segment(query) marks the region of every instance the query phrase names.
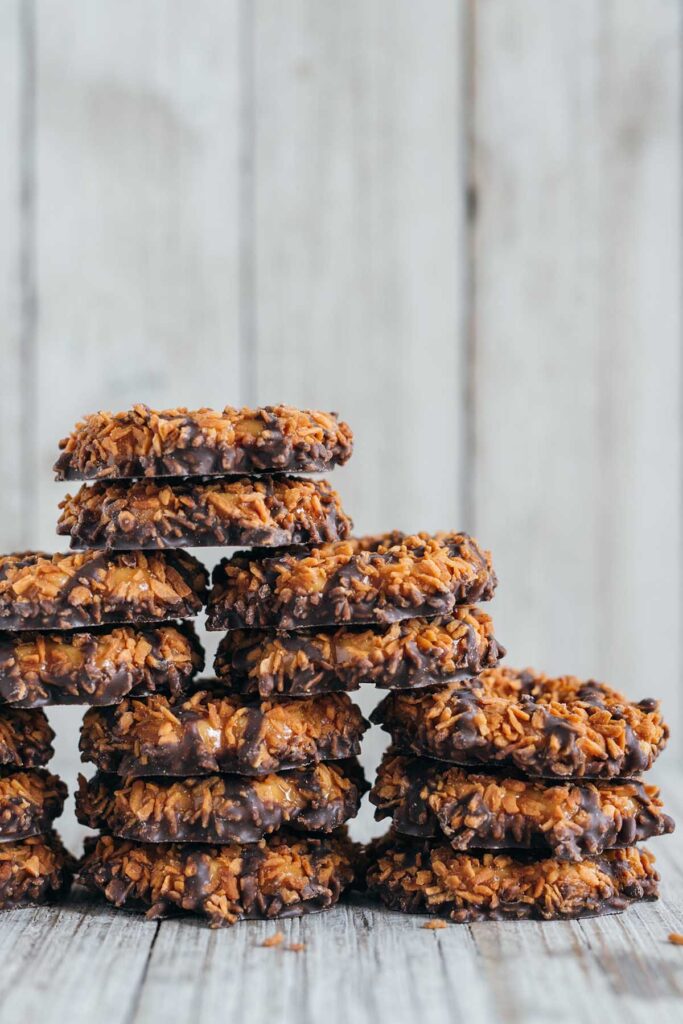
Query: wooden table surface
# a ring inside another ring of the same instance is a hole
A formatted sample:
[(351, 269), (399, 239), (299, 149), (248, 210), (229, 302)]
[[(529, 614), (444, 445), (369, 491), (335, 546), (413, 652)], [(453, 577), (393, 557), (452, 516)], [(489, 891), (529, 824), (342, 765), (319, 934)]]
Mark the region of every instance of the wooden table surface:
[[(356, 900), (330, 912), (281, 923), (248, 922), (217, 932), (187, 919), (148, 923), (142, 915), (113, 911), (94, 898), (79, 896), (60, 908), (13, 911), (0, 915), (0, 1018), (3, 1024), (94, 1024), (245, 1022), (249, 1024), (338, 1024), (429, 1024), (433, 1022), (573, 1024), (683, 1021), (683, 948), (667, 942), (669, 932), (683, 932), (683, 832), (653, 842), (662, 878), (662, 900), (634, 907), (624, 914), (576, 922), (546, 923), (488, 923), (426, 931), (424, 918), (390, 913), (367, 901)], [(683, 823), (683, 777), (665, 773), (660, 779), (670, 812)], [(303, 953), (260, 946), (265, 937), (281, 929), (289, 942), (305, 942)]]

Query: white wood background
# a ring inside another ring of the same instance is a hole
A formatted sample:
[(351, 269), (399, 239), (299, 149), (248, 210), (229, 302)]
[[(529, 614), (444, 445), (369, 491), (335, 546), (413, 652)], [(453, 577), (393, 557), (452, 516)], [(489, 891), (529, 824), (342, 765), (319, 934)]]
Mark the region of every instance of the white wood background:
[[(3, 549), (57, 545), (53, 532), (60, 487), (50, 477), (58, 439), (86, 411), (145, 401), (152, 405), (286, 402), (338, 409), (357, 431), (356, 454), (336, 480), (360, 531), (465, 527), (492, 548), (502, 583), (493, 610), (511, 662), (607, 679), (636, 697), (661, 694), (674, 729), (673, 747), (682, 750), (681, 649), (681, 109), (682, 9), (677, 0), (428, 0), (256, 0), (3, 0), (0, 4), (0, 430), (0, 543)], [(78, 711), (57, 712), (60, 767), (73, 775)], [(372, 759), (383, 744), (381, 734), (367, 744)]]

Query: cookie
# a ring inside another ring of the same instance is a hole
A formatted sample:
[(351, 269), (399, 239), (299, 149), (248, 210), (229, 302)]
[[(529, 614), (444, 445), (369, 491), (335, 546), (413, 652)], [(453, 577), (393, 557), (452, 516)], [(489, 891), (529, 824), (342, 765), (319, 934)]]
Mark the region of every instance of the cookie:
[(214, 665), (216, 674), (230, 691), (267, 698), (277, 695), (302, 696), (328, 692), (357, 690), (363, 681), (382, 688), (413, 689), (469, 678), (490, 666), (495, 666), (506, 650), (494, 638), (491, 618), (477, 606), (458, 606), (451, 616), (428, 619), (406, 619), (386, 627), (343, 627), (314, 632), (308, 631), (281, 633), (253, 630), (228, 632), (220, 641)]
[(230, 775), (215, 775), (184, 778), (127, 778), (98, 773), (88, 782), (80, 775), (75, 811), (80, 822), (88, 827), (140, 842), (254, 843), (284, 826), (299, 831), (330, 833), (356, 815), (362, 794), (368, 789), (358, 761), (342, 761), (258, 778)]
[(99, 893), (116, 906), (147, 911), (148, 918), (159, 918), (174, 912), (189, 912), (207, 918), (212, 927), (231, 925), (242, 919), (291, 917), (332, 907), (354, 879), (354, 847), (346, 837), (304, 838), (278, 833), (266, 840), (246, 845), (143, 844), (108, 836), (86, 841), (86, 851), (78, 870), (77, 878), (80, 883)]
[(398, 749), (462, 765), (499, 765), (515, 768), (527, 776), (573, 778), (629, 778), (648, 770), (665, 745), (669, 734), (657, 701), (648, 699), (634, 703), (604, 684), (568, 676), (553, 678), (528, 670), (497, 668), (485, 671), (477, 680), (418, 693), (394, 693), (387, 695), (373, 713), (372, 721), (382, 725)]
[(191, 616), (201, 611), (206, 593), (207, 574), (200, 562), (185, 552), (145, 553), (139, 551), (115, 554), (92, 552), (49, 555), (37, 552), (0, 556), (0, 630), (44, 630), (83, 627), (109, 623), (160, 621)]
[(283, 405), (253, 409), (225, 407), (222, 411), (203, 408), (193, 411), (183, 408), (157, 411), (137, 404), (130, 410), (115, 414), (100, 412), (86, 416), (59, 445), (61, 453), (54, 467), (57, 480), (111, 479), (141, 477), (255, 474), (266, 472), (321, 472), (346, 463), (352, 454), (353, 436), (347, 424), (338, 420), (337, 414), (297, 409)]
[(213, 572), (213, 585), (208, 608), (207, 629), (239, 629), (266, 628), (284, 630), (331, 624), (392, 623), (403, 619), (451, 613), (455, 606), (492, 598), (497, 581), (489, 557), (468, 534), (406, 535), (396, 532), (385, 535), (323, 545), (307, 550), (289, 550), (273, 553), (263, 549), (237, 554), (220, 562)]
[(59, 817), (62, 813), (67, 793), (67, 787), (58, 777), (43, 769), (36, 769), (31, 771), (3, 771), (0, 775), (0, 841), (19, 840), (49, 831), (55, 818)]
[(483, 920), (571, 919), (623, 911), (633, 902), (658, 899), (658, 877), (654, 867), (654, 857), (645, 849), (638, 847), (614, 850), (576, 862), (520, 854), (458, 853), (447, 843), (390, 838), (376, 843), (370, 854), (371, 864), (367, 874), (368, 889), (390, 909), (408, 913), (425, 913), (448, 917), (456, 923), (470, 923)]
[(359, 752), (360, 739), (368, 726), (360, 711), (344, 693), (297, 700), (259, 703), (205, 689), (199, 690), (186, 700), (175, 702), (157, 694), (144, 701), (126, 698), (116, 707), (88, 710), (83, 721), (80, 745), (83, 761), (90, 761), (103, 771), (136, 776), (163, 775), (184, 776), (230, 772), (254, 776), (354, 756)]
[(83, 632), (0, 634), (0, 699), (16, 707), (33, 708), (57, 704), (106, 705), (116, 703), (129, 693), (148, 695), (158, 691), (174, 695), (184, 693), (194, 675), (204, 667), (203, 651), (191, 623), (182, 623), (147, 627), (121, 626)]
[(43, 835), (37, 835), (14, 842), (0, 842), (0, 909), (5, 910), (29, 905), (53, 902), (68, 892), (76, 862), (64, 847), (59, 836), (54, 832)]
[(474, 772), (428, 760), (388, 753), (382, 761), (370, 797), (377, 820), (392, 816), (396, 832), (416, 836), (445, 838), (456, 851), (524, 849), (573, 861), (674, 831), (674, 822), (663, 810), (658, 788), (638, 781), (597, 782), (547, 782), (517, 777), (501, 770)]
[(83, 486), (74, 496), (69, 495), (59, 504), (62, 511), (56, 532), (71, 537), (71, 548), (119, 550), (205, 546), (302, 545), (340, 540), (350, 536), (352, 523), (343, 511), (339, 496), (326, 482), (292, 477), (266, 476), (259, 478), (246, 478), (214, 480), (103, 482)]
[(0, 766), (11, 768), (32, 768), (45, 765), (55, 753), (51, 744), (55, 734), (49, 725), (44, 712), (40, 710), (29, 710), (7, 707), (0, 714)]

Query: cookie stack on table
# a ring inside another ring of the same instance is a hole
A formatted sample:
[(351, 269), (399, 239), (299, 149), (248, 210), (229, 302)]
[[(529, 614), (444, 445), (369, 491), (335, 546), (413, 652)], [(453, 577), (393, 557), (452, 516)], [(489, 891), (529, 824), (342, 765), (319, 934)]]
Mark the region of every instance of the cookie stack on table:
[(488, 919), (564, 919), (622, 910), (634, 901), (657, 898), (657, 878), (651, 854), (635, 843), (673, 830), (673, 821), (663, 811), (658, 789), (639, 780), (665, 745), (668, 733), (655, 700), (633, 703), (603, 684), (569, 677), (551, 678), (528, 671), (492, 667), (470, 682), (387, 696), (373, 716), (391, 736), (393, 745), (381, 765), (371, 795), (377, 818), (393, 818), (392, 832), (374, 844), (368, 886), (390, 908), (405, 912), (434, 913), (462, 923)]
[[(159, 691), (145, 699), (126, 697), (117, 705), (87, 712), (81, 734), (81, 756), (99, 769), (90, 780), (81, 779), (77, 802), (78, 819), (103, 834), (88, 846), (77, 877), (118, 906), (143, 907), (153, 916), (181, 910), (206, 916), (215, 927), (245, 918), (290, 915), (331, 906), (353, 879), (355, 854), (342, 825), (356, 813), (365, 784), (355, 756), (367, 722), (345, 694), (286, 701), (264, 700), (213, 679), (195, 681), (189, 689)], [(334, 415), (287, 408), (154, 411), (139, 405), (127, 413), (91, 415), (66, 439), (56, 469), (60, 478), (95, 480), (64, 500), (58, 531), (71, 537), (72, 546), (116, 550), (258, 545), (260, 550), (307, 551), (303, 545), (340, 541), (352, 528), (336, 494), (326, 482), (287, 475), (292, 472), (316, 473), (346, 462), (352, 451), (352, 433)]]
[(51, 756), (53, 735), (42, 707), (69, 704), (109, 704), (130, 692), (153, 692), (158, 685), (176, 685), (193, 674), (201, 657), (191, 634), (171, 626), (114, 626), (110, 623), (143, 622), (194, 613), (203, 606), (200, 596), (206, 585), (206, 575), (196, 562), (183, 556), (104, 555), (97, 552), (47, 555), (38, 551), (0, 557), (0, 789), (0, 908), (47, 901), (69, 889), (74, 862), (50, 827), (63, 808), (67, 787), (43, 768)]
[(367, 682), (396, 690), (411, 690), (466, 679), (497, 662), (502, 652), (493, 635), (491, 619), (475, 602), (492, 598), (496, 582), (489, 556), (466, 534), (407, 535), (397, 533), (321, 545), (309, 550), (240, 553), (220, 563), (214, 571), (208, 611), (208, 628), (229, 630), (219, 645), (215, 665), (216, 673), (233, 691), (266, 699), (344, 694)]

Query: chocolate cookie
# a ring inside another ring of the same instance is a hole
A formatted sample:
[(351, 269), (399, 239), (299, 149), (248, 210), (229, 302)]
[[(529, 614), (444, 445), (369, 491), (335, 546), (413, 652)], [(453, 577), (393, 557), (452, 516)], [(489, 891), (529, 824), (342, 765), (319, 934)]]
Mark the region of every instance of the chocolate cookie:
[(54, 831), (43, 835), (37, 835), (14, 842), (0, 842), (0, 909), (5, 910), (35, 904), (42, 904), (51, 902), (68, 893), (76, 861), (64, 847), (58, 835)]
[(78, 869), (77, 880), (91, 890), (99, 892), (115, 906), (147, 910), (148, 918), (157, 918), (175, 912), (191, 912), (208, 918), (212, 927), (231, 925), (241, 919), (291, 917), (333, 906), (354, 879), (355, 848), (345, 836), (320, 838), (298, 838), (278, 833), (258, 843), (243, 845), (142, 844), (108, 836), (86, 841), (86, 851)]
[(275, 695), (302, 696), (328, 692), (357, 690), (363, 681), (383, 688), (412, 689), (471, 677), (487, 667), (495, 666), (506, 650), (495, 640), (491, 618), (477, 606), (457, 606), (450, 617), (406, 619), (386, 627), (343, 627), (314, 632), (308, 631), (285, 633), (237, 630), (227, 633), (220, 642), (215, 661), (216, 674), (230, 691), (267, 698)]
[(79, 790), (76, 796), (76, 813), (80, 822), (90, 827), (128, 839), (144, 842), (254, 843), (284, 826), (299, 831), (330, 833), (356, 815), (362, 794), (368, 789), (362, 770), (356, 760), (270, 774), (262, 778), (227, 775), (215, 775), (184, 778), (127, 778), (97, 773), (89, 782), (79, 775)]
[(43, 710), (28, 710), (6, 707), (0, 714), (0, 766), (20, 768), (32, 768), (44, 765), (50, 760), (54, 753), (51, 743), (55, 735), (48, 722)]
[(653, 866), (654, 858), (646, 849), (636, 847), (614, 850), (576, 862), (520, 854), (456, 853), (448, 843), (433, 843), (391, 838), (378, 842), (370, 855), (372, 863), (367, 876), (368, 888), (391, 909), (407, 913), (427, 913), (448, 917), (456, 923), (469, 923), (483, 920), (570, 919), (622, 911), (632, 902), (658, 899), (658, 876)]
[(62, 511), (56, 532), (71, 537), (71, 548), (104, 548), (110, 550), (153, 549), (198, 546), (303, 545), (349, 538), (352, 524), (342, 509), (340, 498), (327, 482), (293, 477), (265, 476), (260, 478), (212, 480), (103, 482), (83, 486), (74, 496), (68, 496), (59, 504)]
[(62, 452), (54, 467), (57, 480), (175, 476), (195, 476), (273, 472), (321, 472), (345, 463), (352, 454), (353, 435), (346, 423), (338, 421), (336, 413), (301, 410), (282, 405), (253, 409), (225, 407), (222, 411), (203, 408), (192, 412), (185, 408), (157, 411), (137, 404), (130, 410), (115, 414), (100, 412), (89, 415), (76, 425), (73, 432), (58, 443)]
[(408, 618), (452, 613), (454, 606), (492, 598), (497, 581), (489, 557), (468, 534), (406, 535), (396, 532), (385, 535), (323, 545), (307, 550), (295, 550), (273, 553), (263, 549), (239, 553), (219, 563), (213, 574), (214, 585), (209, 600), (207, 628), (212, 630), (262, 627), (283, 630), (330, 624), (390, 623)]
[(498, 668), (485, 671), (478, 679), (420, 693), (389, 693), (372, 714), (372, 721), (382, 725), (398, 749), (462, 765), (500, 765), (512, 767), (529, 776), (572, 778), (628, 778), (648, 770), (666, 743), (669, 731), (662, 719), (658, 702), (649, 698), (634, 704), (606, 685), (569, 676), (553, 678), (528, 670)]
[(0, 556), (0, 630), (36, 630), (65, 629), (111, 623), (159, 621), (192, 616), (201, 610), (206, 593), (207, 573), (198, 560), (184, 552), (148, 553), (138, 551), (115, 554), (93, 552), (49, 555), (37, 552)]
[(43, 769), (11, 771), (5, 769), (0, 774), (0, 841), (20, 840), (49, 831), (55, 818), (59, 817), (62, 813), (67, 793), (67, 787), (58, 777)]
[(128, 697), (115, 707), (89, 710), (84, 717), (80, 745), (82, 760), (92, 762), (103, 771), (135, 776), (163, 775), (184, 776), (231, 772), (254, 776), (356, 755), (367, 724), (360, 711), (344, 693), (305, 699), (258, 703), (204, 689), (181, 702), (156, 695), (143, 702)]
[(131, 626), (111, 627), (83, 632), (0, 634), (0, 699), (17, 707), (32, 708), (56, 704), (106, 705), (115, 703), (131, 692), (138, 696), (161, 692), (178, 695), (184, 692), (193, 676), (205, 666), (203, 652), (191, 623), (138, 627)]
[(573, 861), (674, 831), (674, 821), (663, 811), (658, 788), (637, 781), (601, 782), (543, 782), (521, 778), (499, 770), (476, 773), (437, 762), (388, 753), (382, 761), (369, 799), (376, 806), (375, 819), (392, 817), (396, 832), (429, 838), (445, 836), (456, 851), (526, 849)]

